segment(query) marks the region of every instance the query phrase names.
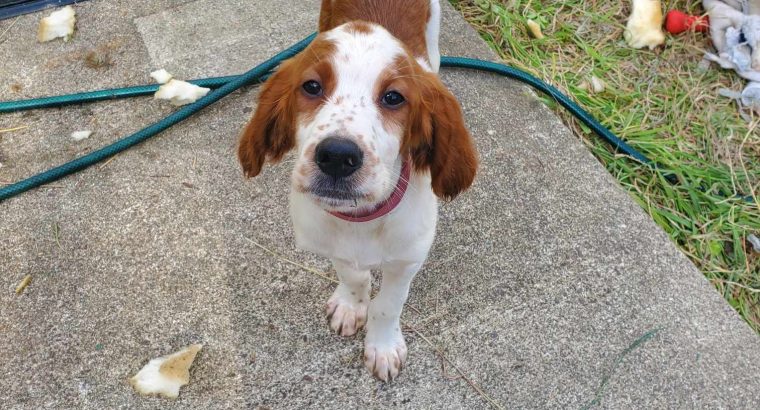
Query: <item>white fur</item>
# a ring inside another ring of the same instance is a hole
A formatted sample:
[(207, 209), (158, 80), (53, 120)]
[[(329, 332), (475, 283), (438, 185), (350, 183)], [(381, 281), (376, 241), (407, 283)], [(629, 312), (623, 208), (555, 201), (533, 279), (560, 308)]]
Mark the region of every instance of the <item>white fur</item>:
[(438, 73), (440, 66), (439, 35), (440, 31), (441, 15), (439, 0), (430, 0), (430, 18), (427, 24), (425, 36), (426, 38), (426, 45), (429, 57), (431, 71)]
[[(388, 380), (398, 375), (406, 358), (406, 346), (401, 332), (400, 316), (412, 279), (425, 261), (434, 237), (437, 215), (437, 200), (431, 188), (431, 179), (429, 173), (412, 173), (406, 193), (396, 208), (385, 216), (366, 222), (348, 222), (332, 215), (325, 210), (351, 211), (353, 206), (366, 209), (389, 197), (397, 183), (402, 163), (399, 153), (402, 130), (384, 130), (374, 88), (379, 76), (403, 50), (401, 44), (382, 27), (374, 26), (370, 34), (350, 32), (340, 25), (326, 34), (336, 47), (334, 66), (337, 83), (335, 91), (310, 122), (299, 120), (297, 134), (298, 153), (289, 204), (298, 247), (331, 258), (341, 283), (328, 301), (326, 310), (333, 330), (344, 336), (353, 335), (366, 323), (365, 365), (379, 379)], [(308, 193), (309, 179), (295, 171), (302, 167), (313, 170), (311, 177), (317, 173), (307, 150), (325, 138), (336, 134), (342, 137), (356, 139), (360, 136), (374, 144), (375, 150), (364, 154), (375, 156), (380, 160), (372, 169), (378, 177), (366, 179), (359, 189), (374, 196), (375, 202), (342, 203), (338, 201), (326, 202)], [(383, 273), (382, 288), (370, 303), (370, 271), (379, 267)], [(433, 44), (431, 58), (437, 71), (437, 38), (433, 42), (428, 37), (428, 45)], [(428, 24), (428, 32), (437, 35), (438, 24)], [(432, 1), (436, 10), (432, 15), (441, 17), (437, 1)]]
[(648, 47), (650, 50), (664, 43), (665, 37), (662, 28), (663, 20), (662, 5), (660, 0), (632, 0), (632, 11), (627, 23), (624, 33), (624, 37), (629, 46), (637, 49)]

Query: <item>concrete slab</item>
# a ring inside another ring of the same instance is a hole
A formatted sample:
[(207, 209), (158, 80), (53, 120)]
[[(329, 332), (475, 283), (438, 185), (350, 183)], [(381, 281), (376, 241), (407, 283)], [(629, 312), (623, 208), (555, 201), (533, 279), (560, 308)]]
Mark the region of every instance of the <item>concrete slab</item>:
[[(250, 239), (315, 269), (330, 271), (327, 261), (294, 249), (286, 208), (290, 161), (267, 169), (262, 177), (244, 182), (234, 156), (236, 134), (252, 111), (255, 88), (235, 94), (182, 124), (104, 164), (0, 204), (0, 261), (3, 289), (0, 300), (0, 400), (6, 408), (384, 408), (483, 408), (488, 402), (462, 379), (449, 379), (435, 350), (416, 332), (409, 330), (410, 365), (398, 380), (388, 385), (375, 382), (361, 366), (361, 338), (345, 339), (331, 335), (320, 310), (333, 285), (253, 246)], [(427, 265), (415, 281), (404, 321), (440, 348), (490, 397), (505, 408), (656, 407), (756, 408), (760, 401), (760, 385), (755, 366), (760, 360), (759, 339), (563, 125), (526, 87), (492, 75), (445, 69), (442, 77), (460, 99), (484, 163), (473, 191), (443, 207), (438, 237)], [(12, 80), (0, 87), (0, 98), (7, 99), (146, 82), (148, 71), (162, 66), (184, 76), (215, 76), (242, 70), (307, 34), (316, 24), (318, 1), (247, 2), (242, 0), (196, 1), (92, 1), (78, 5), (79, 30), (73, 42), (36, 45), (33, 34), (39, 15), (22, 16), (0, 42), (0, 77)], [(0, 135), (0, 181), (12, 181), (63, 162), (142, 127), (171, 111), (170, 106), (144, 98), (0, 116), (0, 129), (25, 124), (30, 128)], [(192, 371), (192, 381), (175, 401), (138, 397), (126, 382), (147, 360), (195, 342), (206, 344)], [(446, 4), (442, 46), (445, 54), (495, 58), (465, 22)], [(87, 51), (118, 40), (111, 66), (91, 69), (82, 60)], [(88, 127), (96, 134), (77, 144), (67, 134)], [(21, 297), (12, 291), (26, 273), (35, 277)], [(0, 34), (13, 22), (3, 21)]]

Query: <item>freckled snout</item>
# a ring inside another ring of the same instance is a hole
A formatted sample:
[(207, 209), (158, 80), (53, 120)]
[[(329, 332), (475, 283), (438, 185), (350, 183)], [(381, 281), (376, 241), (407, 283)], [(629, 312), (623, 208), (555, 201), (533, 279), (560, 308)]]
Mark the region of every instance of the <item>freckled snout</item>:
[(315, 149), (315, 156), (314, 160), (322, 172), (327, 175), (337, 178), (344, 178), (349, 176), (362, 167), (363, 159), (363, 153), (358, 145), (354, 142), (348, 139), (336, 137), (329, 137), (320, 142)]

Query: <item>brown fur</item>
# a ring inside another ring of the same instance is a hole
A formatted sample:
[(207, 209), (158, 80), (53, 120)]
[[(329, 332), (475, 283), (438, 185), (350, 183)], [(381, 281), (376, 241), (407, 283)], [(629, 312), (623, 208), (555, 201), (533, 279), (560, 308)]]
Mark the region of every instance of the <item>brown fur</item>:
[(378, 102), (378, 106), (383, 116), (383, 127), (401, 127), (404, 131), (401, 147), (401, 153), (411, 156), (415, 170), (430, 170), (433, 190), (438, 197), (445, 200), (451, 200), (471, 185), (476, 174), (478, 161), (473, 141), (465, 126), (462, 112), (458, 102), (448, 89), (444, 86), (436, 75), (426, 71), (414, 61), (407, 57), (399, 57), (394, 64), (381, 77), (376, 90), (377, 96), (391, 90), (399, 91), (408, 101), (398, 109), (389, 109)]
[[(430, 15), (430, 7), (429, 0), (323, 0), (321, 6), (319, 31), (324, 32), (348, 22), (359, 20), (378, 24), (382, 26), (408, 47), (414, 57), (428, 59), (425, 32)], [(365, 25), (354, 23), (353, 27), (356, 31), (369, 30)]]
[[(296, 121), (301, 114), (305, 120), (313, 115), (335, 88), (335, 77), (329, 60), (334, 51), (334, 45), (325, 39), (317, 37), (306, 50), (281, 65), (276, 72), (263, 86), (259, 97), (257, 109), (241, 134), (238, 150), (238, 156), (246, 177), (257, 176), (266, 162), (278, 162), (290, 150), (295, 146)], [(302, 90), (301, 85), (308, 80), (318, 80), (322, 85), (323, 93), (321, 97), (307, 96)]]
[(405, 137), (402, 143), (402, 151), (407, 151), (411, 157), (415, 168), (419, 169), (430, 168), (433, 192), (442, 200), (450, 200), (471, 186), (476, 174), (478, 162), (473, 140), (465, 126), (462, 112), (458, 102), (451, 92), (443, 85), (436, 75), (424, 72), (417, 81), (420, 99), (412, 102), (412, 107)]

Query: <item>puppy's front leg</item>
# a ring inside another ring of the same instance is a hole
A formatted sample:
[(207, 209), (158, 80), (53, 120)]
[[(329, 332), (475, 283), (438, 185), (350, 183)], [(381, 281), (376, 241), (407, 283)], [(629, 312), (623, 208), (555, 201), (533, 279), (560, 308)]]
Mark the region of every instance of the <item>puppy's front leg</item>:
[(370, 304), (364, 355), (365, 365), (370, 372), (382, 381), (387, 381), (396, 377), (405, 363), (407, 352), (407, 348), (401, 331), (400, 317), (403, 306), (407, 298), (410, 285), (412, 280), (422, 264), (418, 263), (393, 263), (382, 266), (383, 272), (381, 289)]
[(327, 302), (326, 311), (330, 326), (337, 334), (344, 336), (352, 336), (365, 325), (367, 317), (367, 311), (370, 299), (371, 275), (369, 270), (356, 270), (350, 264), (334, 259), (333, 264), (340, 282), (333, 294)]

